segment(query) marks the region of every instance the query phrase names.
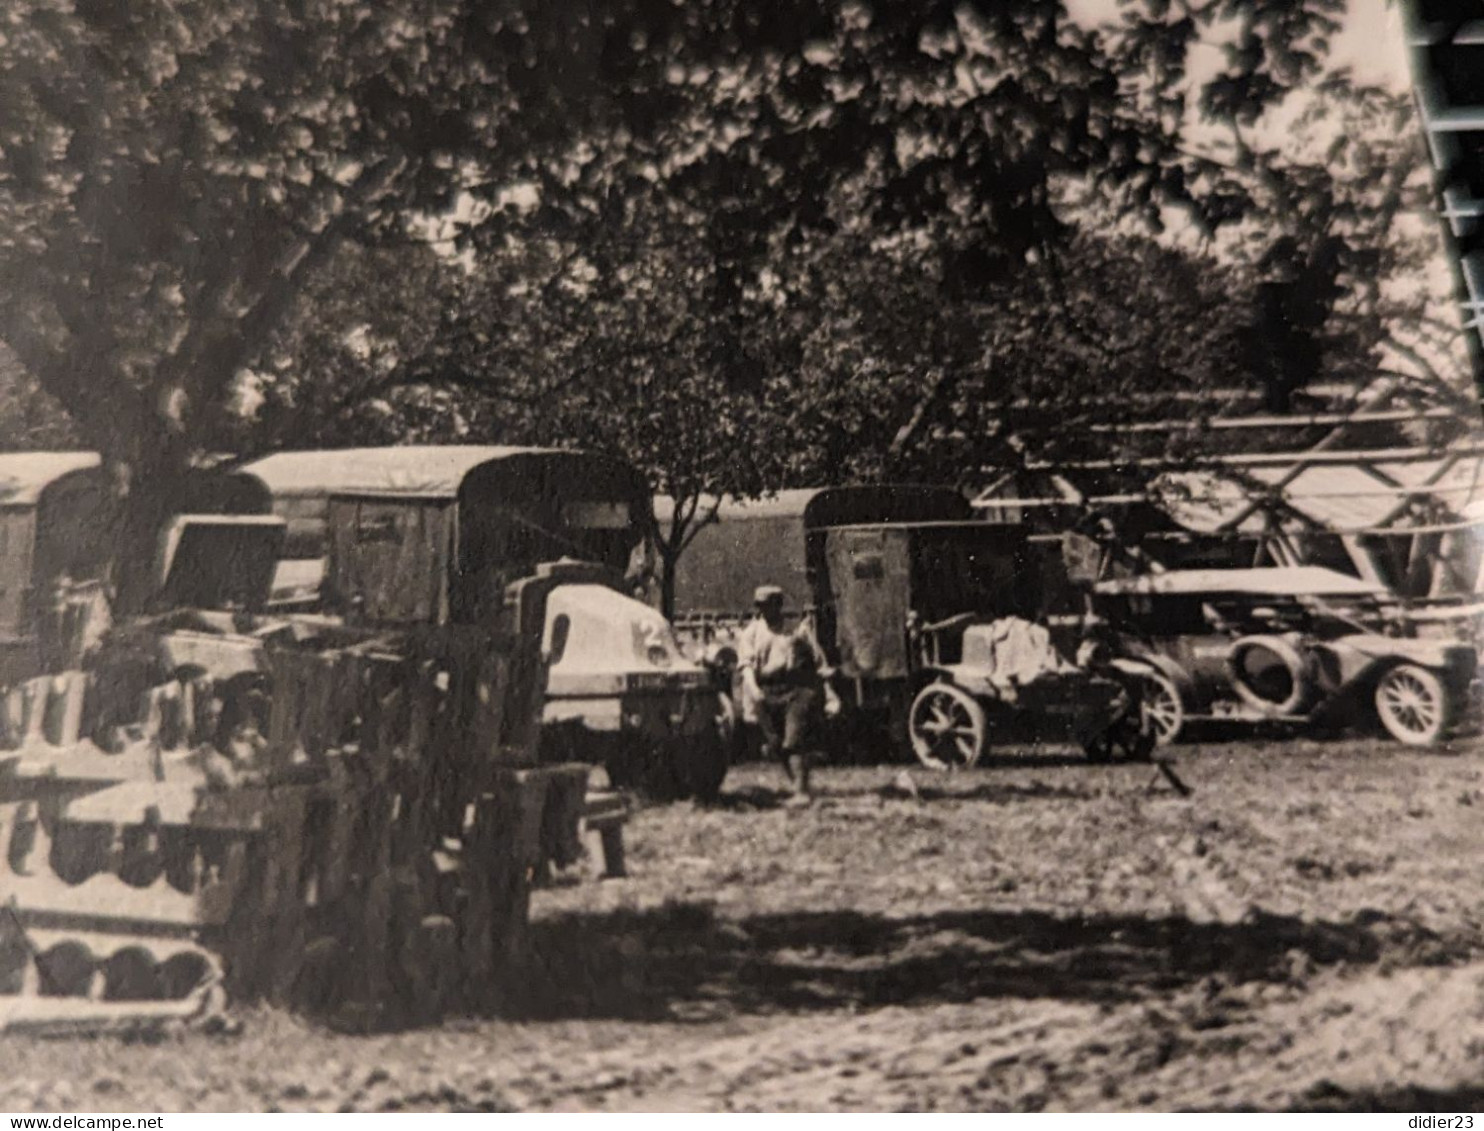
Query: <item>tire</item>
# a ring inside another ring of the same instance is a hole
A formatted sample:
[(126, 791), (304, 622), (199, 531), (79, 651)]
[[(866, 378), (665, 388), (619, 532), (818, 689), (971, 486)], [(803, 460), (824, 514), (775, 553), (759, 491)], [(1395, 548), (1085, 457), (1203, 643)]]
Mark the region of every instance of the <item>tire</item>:
[(1156, 746), (1156, 738), (1144, 726), (1120, 722), (1096, 738), (1083, 743), (1083, 748), (1089, 762), (1095, 764), (1108, 764), (1115, 761), (1132, 762), (1149, 762)]
[(1083, 743), (1083, 748), (1087, 759), (1090, 763), (1102, 765), (1110, 763), (1115, 759), (1114, 744), (1110, 734), (1106, 732), (1095, 739)]
[[(1233, 644), (1227, 659), (1228, 672), (1234, 691), (1245, 704), (1261, 714), (1271, 717), (1302, 715), (1310, 704), (1314, 688), (1310, 661), (1290, 640), (1274, 635), (1259, 635), (1242, 638)], [(1249, 681), (1252, 677), (1244, 661), (1251, 654), (1260, 650), (1271, 653), (1286, 672), (1287, 682), (1286, 694), (1279, 697), (1265, 695)]]
[(983, 706), (967, 693), (946, 682), (936, 681), (923, 688), (912, 702), (908, 719), (911, 746), (920, 763), (928, 768), (941, 771), (970, 768), (977, 764), (987, 747), (988, 729), (987, 716)]
[(614, 789), (627, 790), (636, 790), (639, 785), (642, 752), (631, 748), (626, 744), (616, 744), (616, 748), (608, 753), (603, 762), (610, 784)]
[(1126, 700), (1123, 713), (1112, 720), (1102, 732), (1083, 742), (1083, 749), (1089, 761), (1095, 764), (1106, 764), (1118, 760), (1129, 762), (1149, 761), (1157, 742), (1156, 733), (1144, 708), (1144, 701), (1141, 694), (1137, 704)]
[(715, 732), (710, 738), (700, 740), (685, 766), (687, 785), (686, 794), (700, 804), (711, 805), (717, 801), (731, 762), (737, 735), (736, 713), (730, 697), (723, 694), (718, 696), (718, 710)]
[(1399, 742), (1412, 746), (1429, 746), (1441, 739), (1448, 726), (1454, 706), (1443, 683), (1433, 672), (1414, 664), (1402, 663), (1389, 668), (1377, 681), (1374, 696), (1374, 704), (1379, 721), (1388, 733)]
[(641, 755), (640, 767), (635, 784), (638, 792), (648, 800), (659, 803), (670, 803), (688, 795), (690, 791), (690, 784), (680, 772), (674, 760), (673, 751), (663, 746), (646, 746)]
[(1141, 676), (1141, 711), (1154, 736), (1155, 746), (1162, 747), (1170, 745), (1178, 740), (1185, 726), (1185, 710), (1181, 694), (1173, 680), (1160, 672), (1148, 672)]

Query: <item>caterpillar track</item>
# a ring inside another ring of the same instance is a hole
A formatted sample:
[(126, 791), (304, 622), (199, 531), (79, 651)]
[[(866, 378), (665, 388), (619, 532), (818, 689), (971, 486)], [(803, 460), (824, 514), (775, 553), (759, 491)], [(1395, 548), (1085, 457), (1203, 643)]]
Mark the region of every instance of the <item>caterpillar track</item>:
[(123, 743), (110, 754), (83, 733), (92, 675), (79, 671), (31, 679), (7, 695), (2, 705), (6, 749), (0, 752), (0, 1022), (0, 1030), (122, 1027), (204, 1017), (220, 1009), (225, 999), (223, 960), (211, 943), (212, 931), (224, 923), (241, 877), (245, 839), (197, 820), (197, 795), (205, 779), (191, 758), (199, 727), (184, 709), (210, 701), (209, 681), (171, 682), (146, 692), (137, 721), (115, 732)]
[(522, 957), (531, 885), (550, 860), (563, 865), (577, 858), (587, 766), (533, 766), (543, 681), (522, 647), (540, 639), (452, 631), (396, 633), (279, 620), (258, 627), (148, 624), (122, 633), (93, 668), (31, 679), (0, 698), (0, 1031), (109, 1030), (202, 1020), (233, 998), (262, 998), (335, 1011), (365, 1026), (436, 1017), (453, 1004), (489, 1000)]

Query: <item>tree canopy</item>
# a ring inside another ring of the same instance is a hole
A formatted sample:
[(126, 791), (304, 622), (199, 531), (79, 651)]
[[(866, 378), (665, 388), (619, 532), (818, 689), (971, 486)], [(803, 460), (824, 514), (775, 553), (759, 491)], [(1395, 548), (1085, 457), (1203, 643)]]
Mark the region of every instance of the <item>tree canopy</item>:
[[(353, 439), (572, 439), (624, 452), (678, 497), (761, 491), (801, 477), (908, 474), (947, 479), (1084, 402), (1217, 380), (1257, 380), (1277, 407), (1347, 349), (1368, 358), (1388, 332), (1378, 279), (1414, 267), (1396, 221), (1416, 197), (1395, 102), (1321, 70), (1345, 0), (1110, 0), (1099, 13), (1086, 1), (572, 0), (20, 0), (0, 18), (0, 336), (88, 442), (145, 484), (174, 473), (202, 452)], [(1300, 88), (1315, 88), (1366, 128), (1307, 161), (1258, 140), (1263, 119)], [(1173, 224), (1227, 244), (1205, 259), (1152, 241)]]

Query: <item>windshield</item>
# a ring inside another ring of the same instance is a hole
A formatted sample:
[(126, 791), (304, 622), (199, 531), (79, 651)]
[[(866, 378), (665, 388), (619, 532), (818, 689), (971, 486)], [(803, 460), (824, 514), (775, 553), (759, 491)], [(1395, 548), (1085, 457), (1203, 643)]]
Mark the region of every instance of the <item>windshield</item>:
[(1042, 579), (1028, 558), (1023, 541), (993, 527), (943, 527), (914, 531), (912, 558), (914, 608), (927, 623), (968, 612), (988, 616), (1015, 615), (1034, 616), (1039, 611)]

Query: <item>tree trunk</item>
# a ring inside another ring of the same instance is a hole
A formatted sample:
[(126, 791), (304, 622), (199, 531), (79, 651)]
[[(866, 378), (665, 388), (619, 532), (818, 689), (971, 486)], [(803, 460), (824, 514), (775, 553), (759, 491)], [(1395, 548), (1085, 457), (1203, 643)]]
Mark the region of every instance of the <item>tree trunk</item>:
[(662, 542), (659, 547), (661, 562), (661, 610), (666, 620), (673, 622), (675, 615), (675, 597), (676, 567), (679, 555)]
[(170, 518), (177, 512), (184, 477), (190, 472), (190, 454), (185, 445), (161, 428), (151, 442), (139, 442), (133, 437), (116, 437), (114, 444), (104, 447), (104, 464), (110, 476), (114, 500), (115, 528), (112, 578), (116, 611), (125, 616), (143, 613), (158, 590), (160, 580), (156, 571), (161, 537)]

